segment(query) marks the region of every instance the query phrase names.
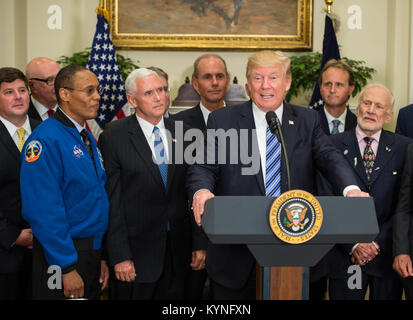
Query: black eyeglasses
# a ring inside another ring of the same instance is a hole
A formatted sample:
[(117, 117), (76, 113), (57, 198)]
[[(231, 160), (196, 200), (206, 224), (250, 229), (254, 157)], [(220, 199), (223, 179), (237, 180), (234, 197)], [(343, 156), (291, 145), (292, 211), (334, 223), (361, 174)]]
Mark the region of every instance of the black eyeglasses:
[(34, 80), (44, 82), (49, 86), (53, 86), (54, 85), (55, 77), (49, 77), (45, 79), (35, 78), (30, 78), (30, 80)]
[(99, 85), (98, 87), (91, 86), (84, 89), (77, 89), (68, 87), (64, 87), (65, 89), (73, 91), (79, 91), (84, 93), (88, 96), (92, 96), (96, 90), (100, 96), (102, 95), (105, 89), (104, 88), (104, 87)]

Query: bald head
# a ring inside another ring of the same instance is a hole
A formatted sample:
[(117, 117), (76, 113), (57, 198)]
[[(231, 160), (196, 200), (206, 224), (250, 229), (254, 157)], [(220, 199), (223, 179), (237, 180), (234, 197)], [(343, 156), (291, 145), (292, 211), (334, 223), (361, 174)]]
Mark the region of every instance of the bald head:
[(31, 90), (31, 95), (39, 102), (47, 108), (53, 108), (57, 105), (57, 101), (54, 90), (54, 80), (60, 68), (56, 61), (45, 57), (38, 57), (33, 59), (27, 64), (26, 69), (26, 75), (29, 81), (29, 85)]

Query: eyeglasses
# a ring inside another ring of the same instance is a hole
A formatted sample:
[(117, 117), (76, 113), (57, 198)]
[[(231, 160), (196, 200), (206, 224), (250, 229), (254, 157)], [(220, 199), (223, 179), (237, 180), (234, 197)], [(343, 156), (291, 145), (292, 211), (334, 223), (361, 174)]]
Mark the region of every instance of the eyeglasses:
[(105, 89), (104, 88), (104, 87), (99, 85), (98, 87), (91, 86), (84, 89), (78, 89), (67, 87), (62, 87), (68, 90), (75, 91), (79, 91), (84, 93), (88, 96), (92, 96), (95, 92), (96, 90), (100, 96), (102, 95)]
[(36, 78), (32, 78), (29, 80), (34, 80), (44, 82), (49, 86), (53, 86), (55, 81), (55, 77), (49, 77), (45, 79)]

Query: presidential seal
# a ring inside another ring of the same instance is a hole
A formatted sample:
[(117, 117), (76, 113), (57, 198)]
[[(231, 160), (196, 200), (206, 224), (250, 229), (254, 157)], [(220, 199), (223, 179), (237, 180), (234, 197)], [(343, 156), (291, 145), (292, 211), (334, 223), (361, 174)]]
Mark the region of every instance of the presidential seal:
[(269, 220), (270, 226), (275, 235), (282, 241), (292, 244), (300, 244), (308, 241), (314, 237), (319, 231), (321, 227), (323, 219), (323, 214), (321, 206), (317, 199), (311, 194), (302, 190), (291, 190), (280, 195), (272, 204), (269, 215)]

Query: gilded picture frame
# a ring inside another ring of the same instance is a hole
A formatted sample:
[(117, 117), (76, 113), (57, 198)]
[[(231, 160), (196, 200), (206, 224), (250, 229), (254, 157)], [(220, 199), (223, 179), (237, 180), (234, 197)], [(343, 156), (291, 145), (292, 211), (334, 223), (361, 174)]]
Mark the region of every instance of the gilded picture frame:
[(178, 50), (205, 50), (250, 51), (260, 49), (273, 49), (295, 51), (312, 50), (313, 14), (313, 0), (175, 0), (105, 0), (105, 7), (109, 12), (112, 40), (117, 49)]

